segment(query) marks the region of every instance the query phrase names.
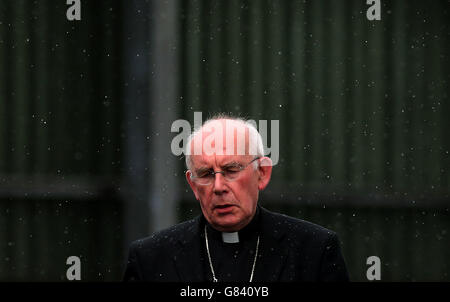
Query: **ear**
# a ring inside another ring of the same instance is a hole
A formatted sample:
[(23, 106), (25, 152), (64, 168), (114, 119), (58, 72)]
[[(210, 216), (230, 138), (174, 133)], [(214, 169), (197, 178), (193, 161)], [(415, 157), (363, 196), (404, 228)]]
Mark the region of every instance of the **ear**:
[(195, 183), (192, 180), (191, 175), (192, 177), (192, 172), (189, 170), (187, 170), (185, 175), (188, 182), (191, 188), (194, 193), (196, 200), (199, 200), (197, 192), (197, 188)]
[(272, 162), (270, 158), (268, 157), (261, 157), (258, 169), (259, 173), (258, 184), (258, 189), (261, 190), (265, 189), (269, 182), (271, 177), (272, 167)]

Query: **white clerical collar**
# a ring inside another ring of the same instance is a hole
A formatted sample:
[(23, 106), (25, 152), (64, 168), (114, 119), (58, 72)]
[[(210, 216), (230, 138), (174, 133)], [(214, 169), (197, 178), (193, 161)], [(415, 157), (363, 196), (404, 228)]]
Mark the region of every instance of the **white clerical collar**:
[(239, 241), (239, 237), (238, 232), (222, 232), (222, 239), (224, 243), (238, 243)]

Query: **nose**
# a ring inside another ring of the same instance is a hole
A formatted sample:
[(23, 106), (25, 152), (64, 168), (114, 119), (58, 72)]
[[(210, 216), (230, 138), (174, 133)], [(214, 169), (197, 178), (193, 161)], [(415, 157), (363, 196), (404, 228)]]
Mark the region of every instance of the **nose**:
[(213, 185), (213, 192), (216, 194), (222, 194), (226, 192), (227, 191), (226, 182), (226, 181), (222, 173), (216, 173)]

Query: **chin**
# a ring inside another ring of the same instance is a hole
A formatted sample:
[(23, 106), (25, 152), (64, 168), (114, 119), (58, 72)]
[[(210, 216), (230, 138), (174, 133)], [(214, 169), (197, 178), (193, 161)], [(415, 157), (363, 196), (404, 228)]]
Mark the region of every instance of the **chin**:
[(217, 230), (227, 232), (232, 232), (237, 231), (240, 229), (239, 226), (239, 220), (237, 219), (228, 220), (224, 219), (219, 219), (215, 221), (214, 220), (214, 225)]
[(221, 232), (235, 232), (240, 231), (238, 230), (240, 229), (235, 226), (229, 226), (217, 225), (216, 229)]

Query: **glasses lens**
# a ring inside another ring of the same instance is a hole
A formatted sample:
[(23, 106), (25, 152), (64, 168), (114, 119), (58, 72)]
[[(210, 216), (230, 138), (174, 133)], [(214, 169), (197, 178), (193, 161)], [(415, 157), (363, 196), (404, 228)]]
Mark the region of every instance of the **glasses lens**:
[(217, 173), (222, 174), (225, 179), (226, 180), (230, 182), (236, 180), (240, 175), (243, 169), (244, 169), (255, 160), (257, 159), (257, 158), (245, 166), (233, 166), (229, 167), (223, 171), (213, 172), (207, 172), (193, 177), (193, 179), (197, 184), (204, 185), (210, 185), (214, 180), (216, 176)]
[(236, 171), (232, 170), (227, 170), (229, 171), (225, 171), (224, 176), (227, 181), (233, 181), (237, 179), (239, 175), (240, 171), (241, 170)]
[(211, 183), (212, 183), (212, 177), (210, 176), (204, 176), (202, 177), (197, 177), (193, 179), (199, 184), (202, 185), (207, 185)]

